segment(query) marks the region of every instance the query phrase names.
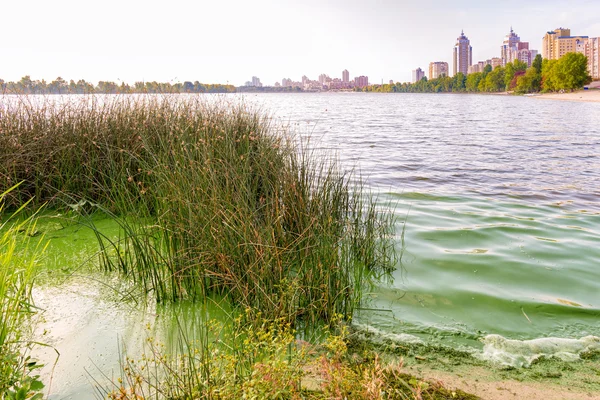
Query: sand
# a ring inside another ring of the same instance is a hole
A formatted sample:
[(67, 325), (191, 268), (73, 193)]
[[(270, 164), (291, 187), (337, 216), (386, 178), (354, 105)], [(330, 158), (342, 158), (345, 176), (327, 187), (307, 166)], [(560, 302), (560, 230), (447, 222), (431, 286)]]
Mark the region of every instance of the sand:
[(530, 97), (538, 99), (556, 100), (565, 101), (588, 102), (600, 102), (600, 89), (592, 89), (590, 90), (584, 90), (575, 92), (559, 93), (551, 93), (532, 96)]
[(593, 400), (600, 400), (600, 393), (591, 389), (586, 389), (579, 387), (571, 387), (567, 384), (550, 383), (547, 379), (539, 382), (529, 381), (520, 381), (512, 379), (503, 379), (483, 368), (479, 367), (469, 368), (461, 373), (454, 373), (436, 370), (425, 367), (412, 367), (407, 368), (408, 372), (426, 380), (442, 383), (447, 389), (460, 389), (468, 393), (478, 396), (483, 400)]

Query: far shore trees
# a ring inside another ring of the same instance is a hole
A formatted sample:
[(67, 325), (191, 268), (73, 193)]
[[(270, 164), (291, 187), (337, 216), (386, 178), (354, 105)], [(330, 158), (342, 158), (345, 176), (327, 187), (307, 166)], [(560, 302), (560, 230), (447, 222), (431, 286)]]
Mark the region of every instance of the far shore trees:
[(498, 66), (494, 69), (488, 64), (483, 71), (466, 75), (459, 73), (452, 78), (444, 75), (434, 79), (424, 79), (415, 83), (398, 83), (394, 85), (372, 85), (357, 91), (378, 92), (429, 93), (459, 92), (480, 93), (513, 92), (521, 94), (567, 90), (571, 91), (579, 89), (592, 80), (587, 70), (587, 59), (582, 53), (569, 53), (558, 60), (545, 60), (538, 54), (532, 63), (531, 67), (527, 68), (527, 64), (518, 60), (509, 63), (504, 67)]
[(151, 93), (155, 94), (170, 93), (231, 93), (237, 91), (234, 85), (211, 84), (202, 84), (197, 81), (193, 83), (187, 81), (183, 83), (160, 83), (155, 81), (149, 82), (135, 82), (132, 86), (124, 82), (100, 81), (95, 85), (82, 79), (77, 81), (71, 80), (68, 82), (60, 76), (48, 84), (45, 80), (32, 80), (30, 76), (26, 75), (17, 82), (6, 82), (0, 78), (0, 94), (33, 94), (37, 95), (56, 94), (64, 95), (71, 94), (89, 94), (93, 93), (112, 94)]

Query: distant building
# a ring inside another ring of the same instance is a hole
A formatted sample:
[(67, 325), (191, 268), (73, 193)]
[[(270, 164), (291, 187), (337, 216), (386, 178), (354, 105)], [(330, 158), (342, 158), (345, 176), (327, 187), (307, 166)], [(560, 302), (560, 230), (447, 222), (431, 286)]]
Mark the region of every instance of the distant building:
[(472, 63), (472, 46), (470, 46), (470, 40), (464, 35), (464, 31), (462, 31), (460, 36), (457, 38), (457, 42), (454, 48), (453, 63), (453, 75), (455, 75), (459, 72), (462, 72), (466, 76), (468, 72), (468, 68)]
[(354, 86), (356, 87), (363, 88), (369, 85), (368, 78), (367, 76), (360, 76), (354, 78)]
[(345, 69), (346, 70), (342, 71), (342, 83), (348, 83), (350, 82), (349, 77), (349, 71)]
[(259, 78), (255, 76), (252, 77), (251, 85), (248, 86), (252, 86), (257, 87), (262, 87), (262, 83), (261, 83)]
[(600, 38), (596, 37), (597, 38), (590, 38), (580, 39), (576, 41), (576, 52), (582, 53), (587, 57), (588, 63), (588, 71), (591, 76), (595, 81), (600, 79), (599, 52), (599, 46)]
[(588, 69), (591, 75), (594, 80), (600, 80), (600, 37), (596, 37), (594, 38), (589, 38), (588, 41), (587, 52), (586, 54), (588, 58)]
[(571, 36), (571, 32), (570, 29), (564, 28), (559, 28), (552, 31), (547, 32), (543, 38), (542, 51), (542, 57), (546, 59), (553, 60), (558, 59), (570, 52), (576, 52), (578, 47), (578, 46), (585, 45), (589, 38), (588, 36)]
[(423, 72), (421, 68), (417, 68), (417, 69), (412, 71), (412, 83), (415, 83), (420, 81), (421, 80), (425, 77), (425, 73)]
[(491, 65), (493, 69), (494, 69), (499, 66), (501, 66), (503, 65), (503, 61), (502, 58), (496, 57), (495, 57), (490, 60), (491, 61)]
[(502, 59), (497, 57), (495, 58), (489, 59), (484, 61), (480, 61), (477, 63), (471, 66), (469, 66), (468, 70), (468, 74), (470, 74), (480, 72), (484, 72), (485, 67), (489, 64), (492, 68), (492, 70), (499, 66), (502, 66)]
[(571, 36), (571, 31), (567, 28), (558, 28), (553, 31), (547, 32), (543, 38), (542, 57), (551, 60), (556, 60), (571, 52), (576, 52), (584, 54), (588, 59), (588, 71), (594, 80), (600, 79), (600, 70), (598, 56), (598, 45), (600, 38), (591, 38), (587, 36)]
[(515, 59), (514, 54), (518, 49), (518, 46), (521, 41), (519, 36), (515, 33), (511, 27), (509, 34), (505, 38), (501, 47), (501, 54), (500, 58), (502, 59), (502, 65), (504, 66)]
[(518, 60), (526, 63), (529, 68), (539, 51), (529, 49), (529, 42), (522, 42), (519, 36), (515, 33), (511, 27), (510, 33), (505, 38), (502, 46), (501, 47), (501, 53), (502, 65), (504, 66), (509, 63)]
[(441, 77), (442, 75), (447, 76), (449, 76), (449, 67), (447, 62), (431, 62), (429, 65), (429, 79), (435, 79)]
[(389, 85), (394, 85), (394, 81), (393, 80), (389, 80)]

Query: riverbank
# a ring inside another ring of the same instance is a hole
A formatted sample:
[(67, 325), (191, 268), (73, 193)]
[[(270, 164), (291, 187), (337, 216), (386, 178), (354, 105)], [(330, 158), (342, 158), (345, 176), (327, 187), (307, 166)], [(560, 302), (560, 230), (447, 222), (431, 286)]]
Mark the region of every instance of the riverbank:
[[(590, 387), (584, 388), (580, 383), (589, 379), (589, 375), (582, 374), (581, 371), (574, 373), (570, 380), (559, 374), (552, 374), (542, 375), (528, 370), (516, 371), (494, 371), (487, 367), (458, 366), (454, 371), (443, 371), (433, 368), (429, 364), (409, 366), (405, 368), (407, 373), (417, 375), (421, 380), (439, 382), (450, 390), (461, 390), (487, 400), (501, 400), (509, 398), (538, 400), (563, 400), (600, 399), (600, 395), (595, 389)], [(575, 388), (570, 385), (576, 383)]]
[(587, 102), (600, 102), (600, 89), (594, 89), (590, 90), (583, 90), (574, 92), (560, 93), (549, 93), (533, 96), (537, 99), (557, 100), (564, 101)]

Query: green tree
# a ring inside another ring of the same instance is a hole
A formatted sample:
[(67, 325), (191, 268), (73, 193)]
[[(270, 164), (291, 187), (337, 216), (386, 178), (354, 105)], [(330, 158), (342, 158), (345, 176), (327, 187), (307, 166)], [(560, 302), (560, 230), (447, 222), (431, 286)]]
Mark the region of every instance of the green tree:
[(541, 76), (537, 72), (536, 67), (532, 67), (526, 70), (526, 74), (522, 75), (517, 78), (517, 83), (515, 87), (515, 92), (523, 94), (528, 93), (536, 92), (540, 90)]
[(498, 66), (486, 76), (484, 90), (487, 92), (500, 92), (505, 90), (505, 84), (504, 79), (505, 71), (504, 67)]
[(542, 89), (545, 91), (574, 90), (579, 89), (591, 81), (591, 77), (588, 72), (587, 67), (587, 57), (580, 53), (568, 53), (558, 60), (544, 60), (542, 64)]
[(537, 73), (541, 75), (542, 71), (542, 67), (543, 59), (541, 55), (542, 54), (537, 54), (533, 62), (532, 63), (532, 67), (536, 69)]
[(588, 60), (586, 56), (580, 53), (568, 53), (559, 60), (559, 75), (561, 83), (561, 89), (568, 90), (574, 90), (582, 88), (585, 84), (590, 83), (592, 79), (587, 70)]
[(453, 79), (452, 90), (456, 92), (461, 92), (465, 90), (466, 88), (466, 79), (465, 75), (461, 72), (458, 72), (454, 77)]
[(479, 89), (479, 84), (482, 78), (482, 73), (480, 72), (476, 72), (478, 73), (474, 73), (467, 75), (466, 82), (465, 87), (466, 85), (466, 90), (469, 92), (477, 92)]
[(26, 93), (32, 93), (33, 91), (34, 84), (29, 75), (23, 76), (17, 85), (19, 92)]

